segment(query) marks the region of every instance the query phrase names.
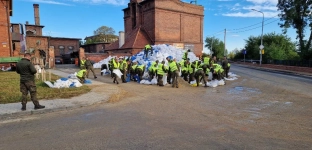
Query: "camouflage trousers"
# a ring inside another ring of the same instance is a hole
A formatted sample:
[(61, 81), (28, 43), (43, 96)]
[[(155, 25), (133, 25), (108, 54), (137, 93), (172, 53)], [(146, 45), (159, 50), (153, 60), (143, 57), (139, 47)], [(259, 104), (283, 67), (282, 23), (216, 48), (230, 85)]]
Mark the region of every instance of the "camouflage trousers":
[(36, 86), (34, 81), (28, 81), (26, 82), (20, 82), (20, 92), (22, 93), (22, 97), (21, 101), (22, 105), (26, 105), (27, 101), (27, 97), (29, 91), (30, 95), (32, 101), (35, 106), (39, 105), (39, 103), (37, 99), (37, 93)]

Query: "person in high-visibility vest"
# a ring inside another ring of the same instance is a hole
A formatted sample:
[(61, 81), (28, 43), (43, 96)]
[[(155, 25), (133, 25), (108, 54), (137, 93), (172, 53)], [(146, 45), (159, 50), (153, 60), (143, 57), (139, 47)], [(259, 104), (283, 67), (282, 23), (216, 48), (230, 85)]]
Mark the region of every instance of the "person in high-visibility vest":
[(137, 62), (133, 62), (133, 63), (130, 68), (130, 80), (135, 81), (137, 80), (133, 77), (136, 75), (136, 69), (138, 65), (137, 66)]
[[(214, 76), (213, 79), (221, 80), (223, 77), (224, 70), (221, 65), (217, 64), (214, 64), (213, 67), (213, 72)], [(216, 79), (215, 77), (216, 75)]]
[(189, 62), (190, 64), (189, 59), (185, 60), (183, 60), (178, 64), (180, 64), (181, 72), (182, 76), (185, 81), (188, 81), (188, 67), (187, 69)]
[(171, 59), (169, 62), (169, 66), (170, 70), (169, 68), (171, 75), (172, 81), (172, 85), (173, 89), (174, 87), (178, 88), (179, 87), (178, 82), (178, 80), (177, 80), (179, 76), (180, 67), (176, 61), (175, 59)]
[(120, 66), (120, 71), (121, 71), (123, 75), (121, 77), (123, 83), (127, 83), (126, 80), (127, 73), (128, 67), (128, 63), (125, 58), (121, 57)]
[(86, 63), (85, 57), (82, 57), (80, 60), (80, 69), (86, 68), (85, 67), (85, 61)]
[(146, 59), (148, 55), (149, 50), (150, 52), (151, 50), (151, 57), (153, 54), (152, 48), (150, 44), (149, 44), (145, 45), (144, 51), (145, 57)]
[(143, 64), (139, 65), (136, 67), (136, 75), (137, 73), (139, 77), (139, 81), (143, 80), (143, 76), (145, 69), (145, 65)]
[(85, 79), (87, 71), (86, 69), (82, 67), (80, 71), (77, 72), (77, 75), (76, 75), (80, 82), (81, 83), (83, 84), (85, 81)]
[[(113, 58), (113, 71), (115, 69), (119, 69), (120, 64), (117, 58), (117, 56), (114, 60)], [(113, 74), (113, 83), (115, 83), (119, 84), (118, 79), (117, 81), (117, 76), (114, 72)]]
[(188, 80), (189, 85), (191, 81), (194, 81), (194, 69), (192, 68), (192, 64), (190, 61), (187, 65), (187, 69), (189, 78), (188, 79)]
[(198, 67), (195, 73), (195, 75), (194, 75), (196, 80), (197, 86), (198, 88), (200, 81), (201, 83), (202, 78), (203, 79), (205, 86), (206, 87), (207, 87), (206, 72), (205, 74), (207, 67), (208, 69), (208, 65), (204, 64), (205, 63), (201, 64), (200, 60), (198, 63)]
[(165, 65), (165, 61), (162, 61), (161, 64), (158, 65), (157, 72), (157, 78), (158, 76), (157, 81), (157, 85), (160, 86), (164, 86), (163, 81), (163, 76), (168, 70), (168, 69)]
[(192, 51), (189, 49), (185, 52), (184, 53), (182, 57), (182, 59), (186, 60), (188, 57), (188, 53)]
[(157, 59), (156, 61), (152, 63), (148, 70), (149, 70), (149, 76), (151, 81), (154, 77), (156, 73), (156, 77), (157, 75), (157, 70), (159, 61)]

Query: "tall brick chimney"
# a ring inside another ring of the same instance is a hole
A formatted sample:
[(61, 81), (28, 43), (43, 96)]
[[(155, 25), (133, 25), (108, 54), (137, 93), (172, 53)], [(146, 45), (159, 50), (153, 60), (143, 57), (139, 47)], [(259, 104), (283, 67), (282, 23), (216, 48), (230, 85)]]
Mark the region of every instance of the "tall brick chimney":
[(35, 24), (36, 25), (40, 25), (40, 21), (39, 12), (39, 4), (33, 4), (34, 10)]

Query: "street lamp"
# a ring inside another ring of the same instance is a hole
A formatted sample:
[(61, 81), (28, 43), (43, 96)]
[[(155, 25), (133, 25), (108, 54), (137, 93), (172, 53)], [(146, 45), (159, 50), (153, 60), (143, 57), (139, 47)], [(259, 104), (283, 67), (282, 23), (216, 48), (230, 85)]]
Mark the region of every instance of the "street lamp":
[(264, 13), (261, 11), (253, 9), (250, 10), (256, 11), (260, 13), (262, 13), (263, 17), (262, 22), (262, 27), (261, 40), (261, 44), (259, 48), (260, 48), (260, 65), (261, 67), (262, 59), (262, 49), (264, 48), (263, 43), (263, 33), (264, 19)]

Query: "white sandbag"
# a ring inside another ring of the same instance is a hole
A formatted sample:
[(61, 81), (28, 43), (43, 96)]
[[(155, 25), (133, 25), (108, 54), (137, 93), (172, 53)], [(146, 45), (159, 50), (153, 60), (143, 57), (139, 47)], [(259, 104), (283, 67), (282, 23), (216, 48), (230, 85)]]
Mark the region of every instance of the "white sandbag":
[(100, 72), (105, 73), (106, 71), (106, 69), (104, 69)]
[(212, 80), (213, 75), (210, 71), (208, 74), (208, 80)]
[(163, 85), (166, 85), (167, 83), (167, 74), (164, 74), (163, 77)]
[(119, 79), (120, 77), (121, 79), (122, 74), (123, 75), (121, 71), (118, 69), (113, 69), (113, 73), (115, 73)]
[(225, 84), (224, 80), (220, 80), (219, 82), (218, 80), (218, 85), (225, 85)]
[(190, 84), (196, 84), (196, 80), (192, 81), (191, 80)]
[(149, 85), (153, 84), (150, 82), (151, 81), (145, 80), (144, 84)]
[(157, 80), (155, 76), (151, 81), (151, 84), (157, 84)]
[(217, 87), (218, 85), (218, 81), (214, 81), (216, 80), (208, 82), (207, 81), (207, 86), (212, 87)]
[(147, 80), (142, 80), (141, 79), (140, 84), (144, 84), (146, 81)]
[(45, 83), (51, 88), (55, 88), (53, 84), (49, 81), (45, 81), (44, 83)]

